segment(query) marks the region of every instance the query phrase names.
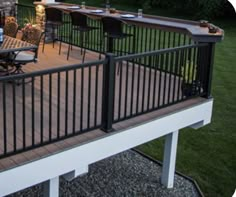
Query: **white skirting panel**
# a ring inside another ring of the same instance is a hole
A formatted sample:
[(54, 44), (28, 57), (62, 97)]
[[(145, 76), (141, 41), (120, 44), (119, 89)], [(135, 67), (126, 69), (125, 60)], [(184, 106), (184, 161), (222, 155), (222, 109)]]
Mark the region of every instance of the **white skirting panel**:
[(210, 99), (205, 102), (171, 114), (167, 116), (159, 117), (155, 120), (149, 122), (129, 129), (111, 133), (101, 138), (60, 153), (44, 158), (38, 160), (0, 173), (0, 196), (3, 196), (42, 182), (49, 180), (61, 175), (75, 171), (74, 174), (79, 175), (79, 172), (83, 173), (86, 172), (87, 166), (92, 163), (124, 151), (139, 145), (181, 129), (192, 125), (196, 125), (199, 127), (210, 123), (212, 114), (213, 100)]

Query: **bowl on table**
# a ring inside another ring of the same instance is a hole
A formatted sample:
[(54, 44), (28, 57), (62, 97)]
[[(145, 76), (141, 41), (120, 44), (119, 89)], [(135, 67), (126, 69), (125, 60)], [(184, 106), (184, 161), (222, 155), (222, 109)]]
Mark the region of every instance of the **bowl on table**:
[(114, 8), (110, 8), (109, 12), (110, 10), (110, 14), (115, 14), (116, 13), (116, 9)]
[(136, 15), (128, 14), (124, 14), (120, 15), (120, 17), (125, 18), (134, 18), (135, 16)]
[(200, 27), (208, 27), (209, 24), (208, 21), (204, 20), (200, 20)]

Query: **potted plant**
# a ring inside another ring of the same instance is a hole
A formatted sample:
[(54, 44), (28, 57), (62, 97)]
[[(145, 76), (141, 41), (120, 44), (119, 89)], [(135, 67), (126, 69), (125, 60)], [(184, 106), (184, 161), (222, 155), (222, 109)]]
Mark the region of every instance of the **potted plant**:
[(29, 28), (37, 26), (36, 25), (36, 20), (34, 16), (30, 14), (28, 14), (28, 16), (24, 18), (23, 23), (24, 23), (24, 27), (20, 30), (24, 31), (24, 30)]
[(182, 91), (185, 96), (187, 96), (187, 97), (196, 95), (200, 90), (200, 82), (197, 78), (197, 65), (193, 62), (188, 60), (184, 66), (182, 66), (181, 70), (181, 74), (183, 78), (182, 85)]

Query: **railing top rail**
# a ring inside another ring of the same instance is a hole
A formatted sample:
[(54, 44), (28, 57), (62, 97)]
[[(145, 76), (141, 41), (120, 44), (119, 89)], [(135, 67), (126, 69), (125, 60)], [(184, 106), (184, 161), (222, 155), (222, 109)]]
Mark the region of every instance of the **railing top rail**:
[(15, 5), (24, 6), (25, 7), (34, 8), (35, 6), (34, 5), (30, 5), (19, 3), (15, 3)]
[(198, 44), (194, 44), (183, 46), (172, 48), (163, 49), (152, 51), (135, 54), (132, 54), (123, 56), (115, 57), (114, 60), (117, 61), (123, 61), (132, 59), (136, 59), (142, 57), (146, 57), (155, 55), (159, 55), (171, 52), (173, 52), (177, 51), (191, 48), (202, 47), (207, 46), (207, 43), (202, 43)]
[(44, 70), (35, 71), (33, 72), (20, 74), (16, 75), (2, 76), (0, 78), (0, 82), (2, 81), (15, 80), (25, 78), (34, 77), (38, 76), (51, 74), (55, 73), (68, 71), (77, 69), (81, 68), (85, 68), (91, 66), (95, 66), (100, 64), (104, 64), (108, 61), (105, 59), (96, 61), (88, 62), (81, 64), (66, 65), (61, 67), (57, 67)]

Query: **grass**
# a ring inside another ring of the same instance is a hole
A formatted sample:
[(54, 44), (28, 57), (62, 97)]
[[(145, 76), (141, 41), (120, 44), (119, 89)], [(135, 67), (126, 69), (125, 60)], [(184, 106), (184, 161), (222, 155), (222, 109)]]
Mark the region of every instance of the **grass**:
[[(189, 128), (181, 130), (179, 139), (176, 170), (194, 178), (199, 184), (205, 196), (224, 197), (232, 196), (235, 190), (236, 176), (236, 120), (236, 62), (236, 29), (235, 20), (224, 19), (219, 21), (214, 21), (215, 24), (218, 25), (225, 30), (225, 38), (223, 42), (216, 45), (215, 59), (212, 88), (212, 94), (214, 98), (214, 106), (212, 122), (211, 124), (197, 130), (189, 129)], [(137, 148), (158, 160), (162, 160), (163, 156), (163, 149), (164, 139), (158, 139)], [(154, 10), (149, 10), (149, 14), (154, 14), (182, 18), (186, 18), (186, 16), (182, 16), (175, 12), (170, 10), (171, 11), (156, 9)], [(136, 11), (137, 7), (126, 7), (116, 4), (111, 5), (117, 9)], [(87, 0), (86, 5), (100, 6), (105, 1), (99, 0), (95, 1), (91, 0)], [(20, 2), (31, 3), (33, 2), (30, 0), (21, 0)], [(147, 10), (143, 10), (146, 14)]]

